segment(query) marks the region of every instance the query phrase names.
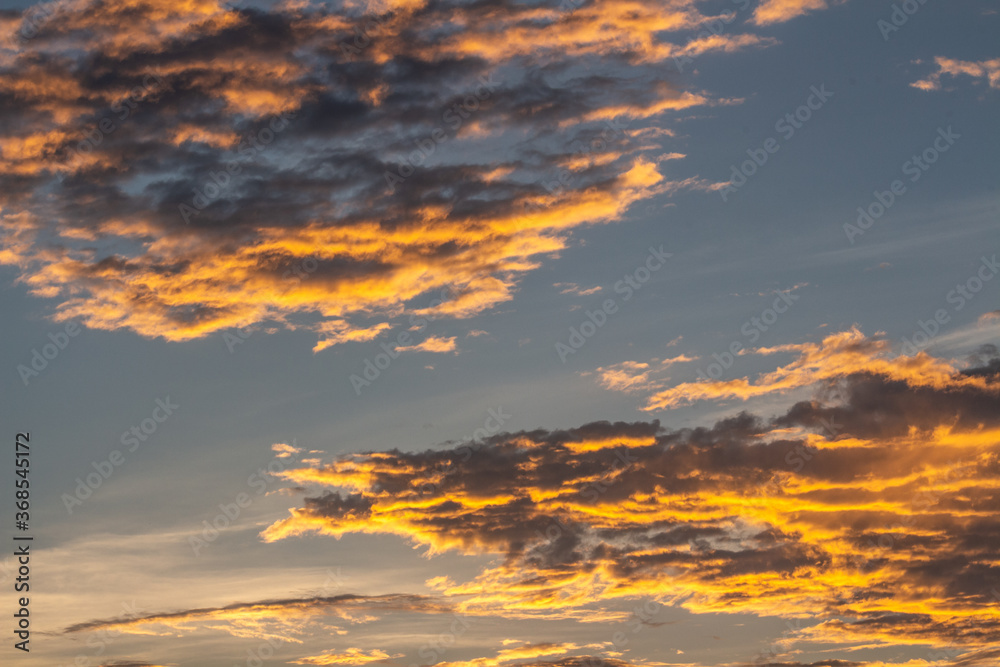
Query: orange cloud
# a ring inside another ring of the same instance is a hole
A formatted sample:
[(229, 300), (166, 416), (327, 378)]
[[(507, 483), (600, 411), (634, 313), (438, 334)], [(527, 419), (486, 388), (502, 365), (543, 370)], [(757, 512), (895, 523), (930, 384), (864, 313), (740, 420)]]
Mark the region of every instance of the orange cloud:
[(936, 69), (927, 78), (914, 82), (910, 86), (927, 91), (941, 90), (941, 77), (946, 74), (952, 77), (966, 76), (978, 80), (984, 80), (991, 89), (1000, 89), (1000, 58), (984, 61), (964, 61), (942, 57), (936, 57), (934, 61)]
[(297, 660), (290, 661), (291, 664), (310, 665), (349, 665), (354, 666), (375, 663), (387, 662), (397, 658), (403, 657), (403, 654), (391, 655), (379, 649), (367, 651), (357, 648), (349, 648), (341, 653), (329, 651), (317, 656), (304, 657)]
[(498, 434), (479, 448), (359, 454), (325, 466), (302, 467), (282, 473), (288, 481), (313, 489), (302, 505), (261, 533), (267, 542), (313, 533), (339, 537), (352, 533), (395, 534), (432, 552), (503, 555), (467, 581), (440, 576), (425, 582), (465, 613), (521, 618), (612, 619), (615, 600), (648, 597), (698, 613), (749, 613), (811, 620), (787, 642), (868, 646), (961, 646), (964, 652), (982, 651), (1000, 639), (1000, 569), (996, 568), (1000, 447), (1000, 377), (995, 364), (963, 371), (931, 357), (891, 358), (885, 342), (848, 330), (823, 341), (762, 351), (798, 353), (800, 359), (751, 386), (776, 391), (819, 381), (816, 397), (767, 420), (744, 413), (706, 428), (667, 431), (658, 424), (594, 423), (576, 429)]
[(600, 367), (596, 370), (599, 375), (599, 384), (606, 389), (630, 393), (636, 391), (654, 389), (662, 385), (658, 382), (652, 381), (650, 377), (654, 370), (649, 363), (627, 361), (607, 367)]
[(406, 351), (442, 353), (457, 353), (456, 337), (444, 337), (432, 336), (417, 344), (410, 346), (398, 347), (397, 350), (402, 351)]
[[(807, 13), (827, 9), (829, 5), (828, 0), (762, 0), (754, 12), (753, 22), (759, 25), (767, 25), (785, 22)], [(847, 0), (839, 0), (839, 2), (844, 2)]]
[(682, 363), (689, 363), (698, 359), (682, 354), (675, 357), (663, 359), (656, 358), (648, 362), (628, 361), (606, 367), (600, 367), (596, 369), (599, 384), (605, 389), (630, 393), (660, 390), (667, 379), (663, 374), (671, 366)]
[[(527, 662), (518, 662), (518, 667), (525, 667), (542, 664), (556, 666), (564, 661), (548, 661), (543, 662), (536, 659), (564, 655), (573, 651), (579, 650), (583, 647), (570, 643), (535, 643), (500, 650), (495, 657), (486, 657), (463, 661), (440, 663), (440, 667), (500, 667), (516, 661), (529, 661)], [(504, 644), (515, 643), (511, 640), (505, 640)]]
[(799, 354), (795, 361), (772, 372), (761, 375), (755, 383), (745, 378), (720, 381), (706, 381), (685, 383), (657, 392), (648, 399), (643, 409), (649, 411), (661, 410), (681, 404), (703, 400), (738, 399), (745, 400), (774, 393), (782, 393), (836, 378), (863, 372), (885, 376), (890, 379), (909, 382), (918, 386), (932, 386), (944, 388), (954, 383), (961, 385), (982, 385), (982, 379), (966, 377), (955, 378), (953, 367), (922, 352), (911, 358), (901, 356), (890, 358), (891, 344), (882, 338), (868, 339), (857, 328), (827, 336), (820, 344), (810, 343), (757, 349), (748, 353), (766, 355), (785, 353)]
[[(581, 226), (619, 222), (633, 203), (683, 190), (718, 187), (694, 176), (668, 181), (657, 167), (672, 131), (633, 127), (646, 120), (720, 102), (703, 92), (679, 89), (664, 78), (661, 65), (679, 54), (732, 51), (773, 42), (749, 34), (686, 42), (689, 32), (713, 21), (691, 0), (660, 6), (636, 1), (596, 0), (571, 9), (523, 4), (506, 5), (504, 13), (474, 4), (372, 3), (378, 19), (351, 5), (336, 11), (293, 1), (255, 12), (239, 11), (218, 0), (65, 2), (0, 61), (0, 92), (16, 102), (9, 131), (0, 132), (0, 204), (0, 262), (16, 267), (31, 295), (54, 300), (54, 318), (106, 330), (125, 330), (178, 342), (251, 325), (315, 330), (317, 351), (343, 342), (372, 340), (392, 318), (424, 312), (467, 318), (513, 298), (519, 277), (565, 247), (570, 234)], [(595, 69), (585, 82), (556, 77), (540, 87), (530, 72), (560, 62), (567, 73), (584, 58)], [(573, 185), (556, 194), (543, 186), (565, 165), (572, 167)], [(431, 310), (418, 300), (448, 285), (456, 296)], [(537, 138), (529, 160), (518, 139), (528, 129)], [(391, 64), (404, 61), (428, 76), (415, 78)], [(441, 86), (439, 63), (460, 62)], [(24, 18), (0, 26), (11, 33), (27, 25)], [(440, 25), (461, 26), (442, 35)]]

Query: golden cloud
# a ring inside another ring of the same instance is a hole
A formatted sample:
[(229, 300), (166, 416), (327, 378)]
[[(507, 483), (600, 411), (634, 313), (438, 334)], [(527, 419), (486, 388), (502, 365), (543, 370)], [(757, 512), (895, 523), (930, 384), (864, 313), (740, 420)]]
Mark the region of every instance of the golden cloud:
[[(680, 110), (721, 103), (702, 91), (681, 90), (663, 78), (662, 63), (679, 54), (726, 52), (770, 42), (745, 34), (681, 45), (687, 32), (713, 21), (691, 0), (667, 4), (597, 0), (572, 8), (508, 2), (498, 11), (492, 5), (410, 2), (372, 3), (373, 15), (347, 4), (336, 10), (293, 2), (251, 12), (219, 1), (76, 0), (57, 4), (54, 16), (6, 21), (0, 29), (33, 33), (0, 56), (0, 86), (11, 121), (0, 134), (0, 262), (14, 266), (32, 295), (55, 300), (54, 319), (79, 321), (90, 327), (183, 342), (235, 327), (304, 328), (317, 332), (316, 350), (377, 337), (394, 317), (428, 311), (419, 300), (446, 287), (456, 296), (432, 310), (443, 317), (466, 318), (512, 298), (519, 276), (566, 247), (570, 233), (583, 226), (621, 221), (632, 204), (663, 193), (717, 187), (694, 176), (668, 181), (656, 166), (673, 131), (638, 126), (652, 119), (663, 125)], [(558, 64), (568, 72), (580, 63), (593, 73), (584, 79), (546, 76)], [(571, 187), (546, 188), (567, 164), (572, 168)]]
[[(503, 557), (466, 582), (442, 576), (426, 582), (464, 613), (526, 618), (615, 619), (614, 601), (647, 596), (698, 613), (747, 613), (812, 620), (788, 641), (873, 646), (961, 646), (964, 652), (981, 651), (1000, 640), (1000, 541), (1000, 476), (1000, 376), (995, 365), (962, 371), (941, 359), (891, 357), (886, 342), (852, 330), (827, 337), (821, 344), (803, 344), (763, 350), (764, 354), (795, 353), (799, 359), (755, 384), (739, 385), (777, 392), (812, 383), (817, 398), (795, 404), (778, 417), (763, 419), (744, 413), (706, 428), (667, 431), (657, 423), (596, 423), (564, 431), (535, 431), (494, 435), (478, 448), (360, 454), (323, 466), (302, 467), (282, 473), (290, 481), (314, 490), (302, 505), (261, 533), (268, 542), (313, 533), (340, 537), (351, 533), (394, 534), (436, 553), (498, 554)], [(731, 396), (720, 388), (700, 398)]]
[(934, 61), (935, 69), (927, 78), (914, 82), (910, 86), (927, 91), (941, 90), (941, 76), (946, 74), (952, 77), (966, 76), (976, 80), (980, 79), (986, 82), (989, 88), (1000, 89), (1000, 58), (983, 61), (964, 61), (942, 57), (936, 57)]

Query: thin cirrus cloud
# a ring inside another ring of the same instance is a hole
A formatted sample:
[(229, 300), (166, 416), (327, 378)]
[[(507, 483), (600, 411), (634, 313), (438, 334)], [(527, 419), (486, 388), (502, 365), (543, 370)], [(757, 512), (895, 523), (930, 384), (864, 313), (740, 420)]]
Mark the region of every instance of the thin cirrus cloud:
[(560, 294), (571, 294), (579, 296), (588, 296), (600, 292), (603, 287), (597, 286), (589, 288), (584, 288), (574, 283), (556, 283), (552, 285), (558, 289)]
[[(661, 388), (668, 378), (664, 374), (672, 365), (692, 362), (698, 358), (683, 354), (665, 359), (653, 359), (649, 362), (627, 361), (596, 369), (597, 381), (604, 389), (629, 393), (645, 392)], [(580, 375), (588, 376), (592, 373), (585, 372)]]
[(620, 619), (614, 602), (648, 596), (696, 613), (739, 613), (807, 619), (809, 623), (789, 637), (789, 644), (838, 644), (851, 648), (905, 646), (958, 647), (965, 664), (990, 664), (980, 657), (1000, 640), (1000, 570), (996, 563), (1000, 482), (1000, 381), (996, 363), (962, 371), (942, 359), (887, 357), (883, 340), (850, 331), (793, 349), (801, 358), (763, 385), (774, 391), (808, 381), (816, 394), (769, 419), (744, 412), (708, 427), (668, 431), (657, 422), (595, 423), (563, 431), (536, 430), (494, 435), (478, 448), (358, 454), (324, 466), (299, 467), (281, 474), (309, 491), (302, 505), (261, 533), (266, 541), (288, 540), (303, 535), (391, 534), (435, 553), (495, 554), (501, 557), (463, 582), (443, 574), (425, 582), (463, 613), (511, 618)]
[(234, 603), (229, 605), (88, 621), (72, 625), (64, 629), (65, 634), (100, 631), (159, 636), (183, 636), (199, 631), (221, 631), (236, 637), (252, 638), (282, 642), (301, 643), (300, 637), (309, 632), (323, 631), (327, 634), (345, 634), (336, 621), (356, 622), (370, 618), (372, 614), (384, 614), (407, 612), (442, 614), (451, 610), (450, 603), (425, 596), (388, 594), (376, 596), (346, 595), (268, 600)]
[[(518, 277), (563, 248), (574, 228), (620, 220), (631, 204), (661, 194), (716, 186), (693, 174), (673, 181), (658, 170), (659, 161), (681, 154), (668, 150), (673, 132), (651, 134), (639, 126), (655, 118), (661, 125), (680, 109), (734, 102), (679, 88), (662, 73), (669, 58), (771, 45), (775, 40), (737, 32), (691, 43), (688, 36), (712, 20), (693, 0), (666, 4), (597, 0), (572, 9), (528, 3), (384, 2), (363, 15), (352, 2), (325, 8), (290, 2), (267, 9), (239, 8), (214, 0), (182, 3), (72, 0), (39, 19), (4, 12), (0, 26), (8, 38), (0, 52), (0, 111), (5, 118), (0, 157), (1, 263), (13, 266), (32, 295), (54, 300), (53, 317), (107, 330), (124, 329), (173, 341), (192, 340), (229, 327), (306, 328), (317, 334), (316, 352), (340, 343), (372, 339), (423, 294), (449, 287), (457, 297), (435, 308), (436, 315), (466, 318), (512, 298)], [(555, 193), (543, 187), (569, 165), (573, 185)], [(766, 22), (797, 15), (787, 6)]]

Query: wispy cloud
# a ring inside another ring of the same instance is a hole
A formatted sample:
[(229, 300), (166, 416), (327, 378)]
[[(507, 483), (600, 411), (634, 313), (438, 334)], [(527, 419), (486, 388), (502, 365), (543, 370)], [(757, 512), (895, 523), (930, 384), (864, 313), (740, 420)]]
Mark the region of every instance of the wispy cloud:
[(106, 630), (134, 634), (161, 636), (180, 636), (200, 630), (222, 631), (237, 637), (260, 639), (275, 639), (283, 642), (302, 643), (299, 638), (309, 622), (318, 621), (327, 632), (338, 633), (337, 625), (328, 623), (328, 618), (350, 621), (369, 617), (373, 614), (409, 611), (424, 613), (445, 613), (451, 610), (451, 604), (425, 596), (399, 595), (365, 596), (357, 595), (337, 595), (339, 596), (295, 598), (242, 602), (216, 607), (205, 607), (171, 612), (86, 621), (67, 627), (63, 632), (69, 634), (99, 630)]

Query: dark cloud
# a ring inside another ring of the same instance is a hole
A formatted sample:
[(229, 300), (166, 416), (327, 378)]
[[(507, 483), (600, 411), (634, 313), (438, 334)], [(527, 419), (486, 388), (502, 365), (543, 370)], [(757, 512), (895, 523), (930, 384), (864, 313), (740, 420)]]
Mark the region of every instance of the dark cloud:
[[(55, 316), (103, 329), (129, 328), (143, 335), (183, 340), (258, 322), (317, 331), (323, 346), (378, 336), (375, 319), (396, 316), (423, 294), (451, 285), (466, 297), (443, 314), (464, 317), (511, 298), (517, 275), (564, 246), (573, 227), (620, 219), (631, 203), (665, 191), (710, 185), (694, 177), (670, 183), (655, 168), (662, 147), (634, 134), (646, 119), (713, 101), (672, 85), (659, 65), (675, 48), (668, 38), (708, 20), (691, 6), (635, 9), (646, 21), (620, 15), (610, 0), (594, 2), (571, 13), (516, 2), (474, 3), (451, 1), (397, 7), (383, 16), (363, 15), (350, 6), (239, 8), (208, 0), (183, 3), (116, 1), (67, 3), (29, 39), (0, 56), (0, 113), (6, 129), (0, 170), (5, 238), (0, 261), (17, 266), (33, 294), (58, 299)], [(289, 280), (289, 270), (306, 260), (317, 262), (307, 280)]]
[(1000, 569), (993, 565), (999, 544), (997, 473), (1000, 456), (1000, 381), (977, 371), (943, 373), (939, 360), (901, 358), (874, 364), (871, 372), (822, 374), (816, 400), (796, 404), (770, 420), (744, 412), (708, 427), (669, 431), (657, 422), (595, 422), (575, 429), (525, 431), (496, 435), (480, 448), (358, 454), (321, 468), (304, 468), (284, 473), (292, 483), (325, 490), (262, 534), (271, 541), (313, 531), (336, 536), (354, 532), (398, 534), (433, 551), (503, 554), (504, 560), (468, 582), (443, 581), (438, 588), (469, 612), (524, 616), (586, 616), (586, 606), (630, 596), (655, 596), (695, 611), (809, 616), (819, 622), (797, 638), (808, 641), (956, 644), (971, 650), (1000, 641), (1000, 624), (990, 610), (1000, 596)]

